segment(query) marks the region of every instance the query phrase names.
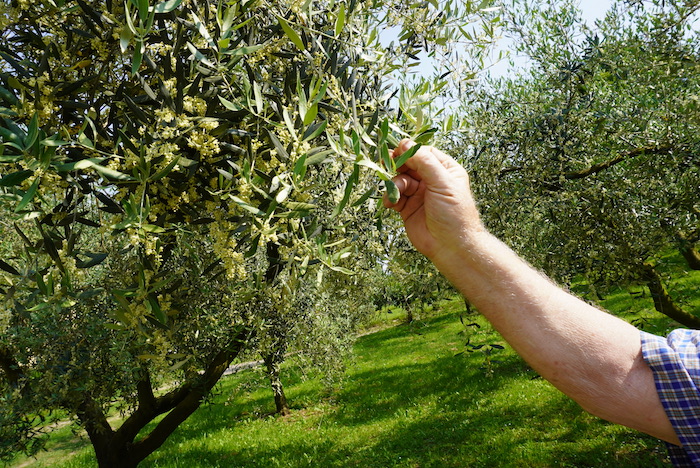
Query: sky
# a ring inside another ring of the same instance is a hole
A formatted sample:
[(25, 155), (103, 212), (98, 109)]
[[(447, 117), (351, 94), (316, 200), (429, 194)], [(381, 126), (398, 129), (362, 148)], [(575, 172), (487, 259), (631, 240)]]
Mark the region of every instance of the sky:
[[(603, 18), (605, 14), (613, 3), (613, 0), (580, 0), (579, 5), (582, 12), (582, 19), (590, 26), (594, 25), (595, 20)], [(490, 67), (489, 72), (492, 76), (497, 77), (511, 74), (515, 72), (518, 68), (527, 66), (527, 62), (522, 58), (514, 57), (514, 67), (512, 67), (508, 60), (503, 60), (494, 64)], [(497, 50), (493, 56), (498, 56), (498, 50), (507, 50), (511, 41), (506, 38), (502, 38), (499, 42)]]
[(584, 20), (591, 23), (596, 19), (602, 18), (612, 4), (612, 0), (588, 0), (580, 2), (580, 7), (582, 11)]
[[(497, 57), (500, 50), (507, 50), (512, 42), (509, 38), (502, 37), (498, 42), (492, 54), (494, 58), (494, 63), (489, 66), (487, 72), (494, 77), (499, 77), (514, 74), (520, 69), (527, 66), (527, 62), (523, 57), (519, 58), (511, 55), (515, 61), (512, 67), (509, 60), (496, 61), (495, 57)], [(614, 0), (579, 0), (579, 7), (582, 13), (582, 18), (589, 26), (593, 27), (596, 20), (604, 17)], [(434, 72), (434, 63), (421, 52), (421, 63), (417, 67), (413, 68), (413, 72), (424, 77), (431, 77)], [(397, 36), (400, 29), (399, 27), (385, 29), (380, 36), (380, 40), (387, 45), (391, 42), (398, 40)]]

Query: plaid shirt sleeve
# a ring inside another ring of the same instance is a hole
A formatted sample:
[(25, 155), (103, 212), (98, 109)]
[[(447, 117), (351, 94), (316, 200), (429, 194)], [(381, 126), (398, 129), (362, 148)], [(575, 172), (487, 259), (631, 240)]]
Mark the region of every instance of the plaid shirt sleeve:
[(675, 466), (682, 467), (700, 467), (700, 331), (695, 330), (679, 329), (672, 332), (664, 338), (641, 331), (642, 350), (644, 359), (653, 371), (656, 388), (667, 415), (683, 447), (668, 444), (669, 454)]

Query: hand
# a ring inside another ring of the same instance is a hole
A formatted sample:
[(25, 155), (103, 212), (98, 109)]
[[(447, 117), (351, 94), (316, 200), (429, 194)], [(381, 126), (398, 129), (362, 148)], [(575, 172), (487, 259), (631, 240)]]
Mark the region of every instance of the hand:
[[(468, 247), (469, 234), (484, 231), (470, 189), (468, 176), (464, 168), (453, 159), (438, 149), (428, 146), (423, 146), (399, 169), (399, 174), (393, 179), (400, 193), (400, 199), (394, 204), (384, 197), (384, 206), (396, 210), (401, 215), (409, 238), (415, 247), (439, 266), (442, 261), (448, 261), (453, 254)], [(417, 143), (404, 139), (393, 152), (393, 157), (396, 158)]]

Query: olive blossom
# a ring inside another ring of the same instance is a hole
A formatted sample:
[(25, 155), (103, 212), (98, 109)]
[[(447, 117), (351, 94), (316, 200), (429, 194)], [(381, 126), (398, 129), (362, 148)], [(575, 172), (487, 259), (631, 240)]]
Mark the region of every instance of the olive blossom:
[[(311, 271), (323, 286), (324, 270), (345, 275), (353, 272), (353, 239), (378, 233), (353, 221), (360, 211), (372, 222), (382, 179), (389, 189), (394, 166), (387, 149), (401, 136), (412, 135), (425, 141), (436, 131), (427, 94), (449, 88), (444, 70), (415, 87), (399, 77), (411, 69), (420, 51), (453, 60), (457, 51), (450, 44), (484, 43), (470, 34), (475, 27), (491, 32), (498, 19), (483, 5), (445, 0), (416, 4), (399, 1), (311, 1), (75, 0), (1, 0), (0, 5), (0, 171), (1, 222), (0, 291), (3, 295), (0, 344), (0, 454), (36, 450), (41, 425), (34, 415), (61, 410), (76, 418), (89, 434), (99, 466), (134, 466), (155, 450), (201, 404), (231, 362), (263, 343), (265, 313), (255, 308), (255, 297), (275, 294), (273, 314), (283, 311), (289, 284), (299, 284)], [(398, 40), (386, 48), (379, 39), (387, 25), (398, 25)], [(327, 327), (330, 315), (297, 329), (310, 336)], [(106, 411), (115, 403), (126, 417), (117, 426), (105, 418)], [(478, 61), (483, 47), (458, 51)], [(146, 435), (139, 432), (159, 415), (166, 415)], [(155, 391), (166, 382), (172, 390), (162, 394)]]

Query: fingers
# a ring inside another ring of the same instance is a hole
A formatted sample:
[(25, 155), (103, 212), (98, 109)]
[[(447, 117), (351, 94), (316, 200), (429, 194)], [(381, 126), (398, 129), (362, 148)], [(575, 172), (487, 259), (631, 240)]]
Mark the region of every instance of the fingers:
[[(424, 174), (429, 174), (437, 169), (424, 166), (441, 166), (437, 155), (433, 151), (433, 147), (425, 146), (419, 149), (402, 167), (398, 168), (399, 175), (394, 177), (393, 181), (396, 185), (400, 194), (399, 200), (395, 203), (391, 202), (386, 194), (383, 198), (383, 203), (385, 207), (394, 209), (399, 212), (404, 208), (408, 197), (413, 196), (418, 190)], [(396, 158), (417, 144), (417, 143), (409, 139), (403, 139), (392, 152), (392, 157)]]
[(402, 139), (394, 150), (393, 149), (392, 157), (395, 158), (399, 157), (399, 156), (412, 147), (416, 145), (416, 143), (412, 140), (405, 138), (407, 139)]
[[(450, 156), (436, 148), (432, 146), (422, 146), (418, 153), (425, 153), (427, 151), (441, 162), (451, 161), (453, 160)], [(417, 144), (415, 141), (408, 139), (404, 139), (399, 142), (397, 147), (393, 150), (392, 157), (397, 158), (406, 151)]]
[[(431, 146), (421, 146), (417, 152), (400, 168), (398, 168), (398, 172), (411, 174), (415, 179), (422, 180), (427, 176), (438, 177), (444, 174), (445, 169), (457, 164), (449, 155)], [(392, 153), (392, 157), (396, 158), (412, 147), (417, 144), (409, 139), (403, 139)]]
[[(383, 202), (385, 207), (400, 211), (404, 208), (408, 198), (417, 194), (420, 189), (446, 193), (451, 191), (455, 183), (455, 174), (463, 170), (459, 164), (449, 156), (436, 148), (429, 146), (421, 146), (412, 157), (407, 160), (398, 170), (399, 175), (393, 179), (399, 190), (400, 199), (394, 204), (385, 196)], [(396, 158), (417, 144), (409, 139), (403, 139), (392, 153), (392, 157)]]
[(396, 203), (392, 203), (385, 194), (383, 198), (383, 203), (386, 208), (391, 208), (400, 212), (403, 208), (408, 198), (416, 194), (420, 186), (420, 182), (416, 179), (408, 174), (404, 173), (398, 175), (392, 179), (399, 191), (400, 197)]

